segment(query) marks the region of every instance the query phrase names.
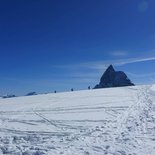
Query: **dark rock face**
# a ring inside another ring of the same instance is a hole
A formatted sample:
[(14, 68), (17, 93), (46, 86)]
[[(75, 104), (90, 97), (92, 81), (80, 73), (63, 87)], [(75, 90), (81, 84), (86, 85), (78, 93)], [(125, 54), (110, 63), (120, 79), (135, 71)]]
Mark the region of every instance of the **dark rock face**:
[(37, 93), (35, 92), (31, 92), (25, 95), (28, 96), (37, 95)]
[(115, 71), (112, 65), (110, 65), (107, 69), (102, 76), (100, 80), (100, 83), (95, 86), (94, 89), (101, 88), (119, 87), (126, 86), (134, 86), (134, 84), (130, 81), (125, 73), (121, 71)]
[(17, 96), (11, 94), (10, 95), (6, 95), (2, 96), (3, 99), (8, 98), (12, 98)]

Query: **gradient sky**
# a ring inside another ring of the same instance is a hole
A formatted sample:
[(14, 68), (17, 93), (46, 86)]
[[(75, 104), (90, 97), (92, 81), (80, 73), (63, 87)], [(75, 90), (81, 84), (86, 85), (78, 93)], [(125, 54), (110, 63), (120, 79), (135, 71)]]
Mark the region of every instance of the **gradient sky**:
[(108, 65), (112, 63), (116, 70), (121, 70), (125, 71), (134, 84), (148, 84), (155, 83), (155, 0), (0, 0), (0, 95), (9, 94), (23, 95), (31, 91), (41, 92), (68, 91), (73, 87), (75, 90), (82, 89), (86, 89), (89, 85), (92, 87), (99, 82), (99, 78), (103, 73)]

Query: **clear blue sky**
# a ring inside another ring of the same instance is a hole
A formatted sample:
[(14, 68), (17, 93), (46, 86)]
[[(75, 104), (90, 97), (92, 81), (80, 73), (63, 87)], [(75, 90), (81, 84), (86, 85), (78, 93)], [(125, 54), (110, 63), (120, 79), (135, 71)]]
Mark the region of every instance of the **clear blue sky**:
[(66, 91), (73, 87), (75, 89), (87, 89), (88, 85), (93, 87), (98, 81), (107, 66), (112, 63), (116, 70), (121, 70), (125, 71), (131, 80), (137, 84), (144, 84), (155, 83), (155, 0), (98, 0), (0, 0), (0, 95), (8, 93), (12, 93), (18, 95), (23, 95), (30, 91), (45, 92), (62, 91)]

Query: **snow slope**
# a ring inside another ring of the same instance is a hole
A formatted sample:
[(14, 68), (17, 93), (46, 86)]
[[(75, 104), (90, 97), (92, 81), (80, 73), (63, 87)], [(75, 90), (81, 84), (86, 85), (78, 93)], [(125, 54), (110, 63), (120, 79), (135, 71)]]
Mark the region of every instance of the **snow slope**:
[(0, 155), (6, 154), (9, 155), (60, 155), (108, 155), (148, 155), (146, 154), (155, 155), (155, 85), (149, 85), (147, 86), (140, 86), (116, 88), (101, 89), (51, 94), (5, 99), (0, 99)]

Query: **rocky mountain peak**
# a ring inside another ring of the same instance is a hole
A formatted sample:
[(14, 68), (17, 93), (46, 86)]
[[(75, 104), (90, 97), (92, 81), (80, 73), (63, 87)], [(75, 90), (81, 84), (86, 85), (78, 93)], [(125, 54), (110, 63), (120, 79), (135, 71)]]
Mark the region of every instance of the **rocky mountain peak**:
[(110, 72), (108, 71), (113, 72), (115, 72), (113, 65), (112, 64), (110, 65), (109, 66), (106, 70), (106, 72)]
[(132, 86), (134, 85), (129, 79), (125, 73), (121, 71), (115, 71), (115, 70), (111, 64), (106, 70), (102, 76), (100, 80), (100, 83), (95, 86), (94, 89), (101, 88), (117, 87), (126, 86)]

